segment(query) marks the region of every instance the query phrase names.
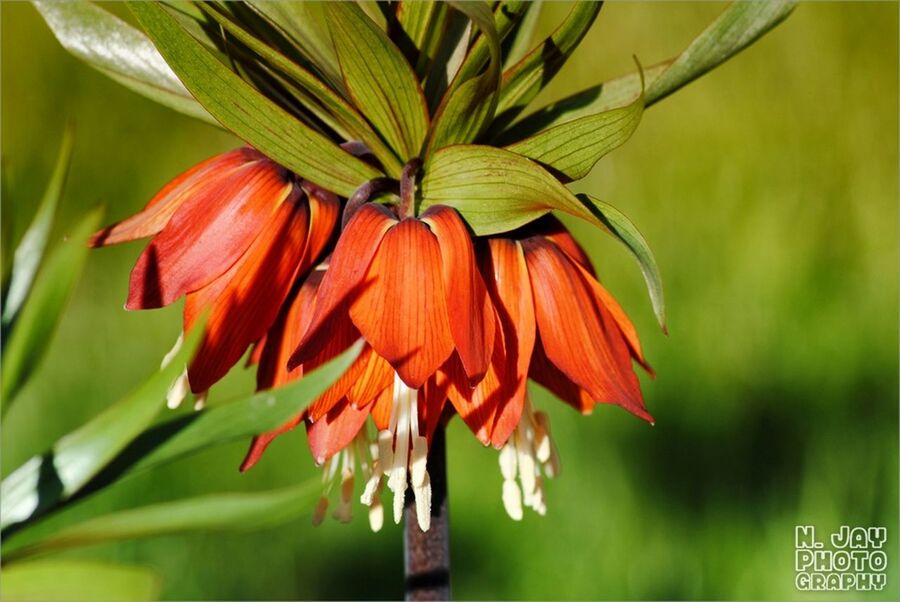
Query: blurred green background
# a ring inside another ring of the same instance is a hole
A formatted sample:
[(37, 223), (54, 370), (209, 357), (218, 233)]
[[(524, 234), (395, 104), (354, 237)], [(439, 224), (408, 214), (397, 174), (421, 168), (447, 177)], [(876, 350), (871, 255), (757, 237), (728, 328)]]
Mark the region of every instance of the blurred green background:
[[(588, 226), (570, 222), (604, 279), (635, 321), (658, 378), (643, 385), (655, 428), (609, 406), (584, 419), (536, 388), (535, 404), (551, 414), (564, 474), (547, 485), (548, 515), (512, 522), (502, 510), (497, 452), (481, 447), (458, 420), (449, 429), (453, 591), (460, 599), (897, 599), (898, 520), (898, 7), (894, 3), (803, 3), (783, 25), (723, 67), (649, 110), (632, 141), (603, 161), (579, 186), (622, 208), (636, 222), (656, 252), (666, 287), (671, 335), (664, 337), (656, 327), (638, 270), (624, 251)], [(50, 173), (66, 119), (77, 122), (74, 162), (54, 240), (91, 206), (105, 204), (110, 221), (134, 213), (169, 179), (200, 160), (238, 144), (231, 136), (160, 107), (122, 88), (65, 53), (29, 4), (3, 2), (2, 9), (3, 228), (8, 242), (26, 227)], [(397, 598), (402, 596), (401, 530), (392, 524), (372, 535), (359, 504), (353, 524), (312, 527), (308, 517), (267, 531), (244, 534), (202, 534), (96, 546), (66, 555), (147, 565), (159, 570), (167, 599), (309, 599)], [(157, 366), (179, 332), (180, 307), (132, 314), (122, 310), (129, 270), (143, 245), (136, 243), (94, 252), (44, 364), (2, 423), (2, 475), (123, 395)], [(608, 4), (583, 46), (540, 99), (548, 101), (631, 69), (633, 53), (648, 65), (675, 54), (723, 8), (719, 3)], [(245, 443), (218, 448), (121, 483), (76, 507), (62, 522), (140, 504), (214, 491), (264, 489), (306, 480), (316, 473), (301, 433), (279, 439), (254, 471), (238, 474)], [(813, 524), (824, 532), (843, 524), (888, 527), (889, 589), (882, 593), (802, 594), (794, 590), (793, 539), (796, 524)], [(212, 393), (211, 404), (251, 391), (252, 374), (239, 369)], [(549, 31), (568, 7), (551, 3), (544, 8), (543, 31)]]

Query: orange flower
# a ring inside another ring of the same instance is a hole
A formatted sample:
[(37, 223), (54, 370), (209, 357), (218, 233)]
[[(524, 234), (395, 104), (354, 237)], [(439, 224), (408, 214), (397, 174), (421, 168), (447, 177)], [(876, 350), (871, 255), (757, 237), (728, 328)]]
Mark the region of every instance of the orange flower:
[[(400, 218), (382, 205), (365, 204), (355, 213), (342, 234), (324, 272), (314, 272), (302, 285), (277, 326), (269, 334), (259, 354), (259, 387), (273, 386), (299, 376), (338, 354), (361, 336), (368, 344), (351, 369), (302, 415), (276, 432), (257, 437), (242, 468), (253, 466), (272, 437), (307, 419), (310, 445), (317, 463), (328, 462), (363, 432), (364, 419), (371, 413), (380, 431), (381, 462), (371, 462), (369, 500), (376, 500), (381, 474), (389, 476), (388, 485), (394, 492), (394, 516), (399, 521), (408, 473), (418, 502), (420, 526), (428, 529), (430, 489), (426, 466), (427, 442), (437, 426), (447, 398), (446, 387), (440, 387), (438, 372), (451, 355), (459, 362), (465, 382), (475, 384), (485, 378), (494, 344), (496, 318), (478, 267), (469, 231), (454, 210), (436, 205), (417, 218)], [(366, 450), (369, 443), (361, 439), (358, 446)]]
[(252, 148), (242, 148), (212, 158), (192, 168), (163, 188), (141, 212), (94, 235), (92, 245), (102, 246), (153, 236), (132, 271), (126, 309), (150, 309), (165, 306), (185, 295), (184, 329), (188, 330), (202, 313), (209, 312), (203, 341), (180, 383), (170, 391), (169, 405), (178, 405), (186, 393), (186, 383), (202, 399), (209, 387), (224, 376), (251, 344), (259, 340), (273, 323), (297, 276), (308, 271), (333, 235), (340, 205), (336, 196), (294, 176)]
[[(164, 307), (185, 295), (184, 330), (207, 312), (206, 331), (199, 350), (168, 397), (171, 406), (181, 402), (189, 386), (200, 398), (254, 345), (249, 364), (257, 364), (257, 389), (274, 388), (301, 377), (363, 339), (364, 348), (349, 369), (303, 412), (279, 428), (255, 438), (240, 469), (253, 467), (273, 438), (303, 423), (315, 461), (322, 465), (326, 489), (314, 516), (317, 522), (325, 516), (330, 490), (340, 483), (340, 500), (334, 518), (349, 521), (356, 474), (365, 481), (361, 499), (369, 508), (370, 523), (376, 531), (383, 524), (383, 485), (392, 490), (394, 520), (399, 521), (408, 484), (413, 488), (420, 528), (429, 528), (431, 488), (427, 465), (428, 445), (438, 425), (457, 412), (481, 442), (501, 450), (504, 507), (515, 520), (521, 518), (523, 505), (544, 513), (542, 481), (560, 470), (546, 415), (533, 409), (525, 387), (530, 377), (585, 414), (597, 403), (617, 404), (650, 422), (631, 361), (648, 368), (631, 321), (597, 279), (583, 250), (556, 219), (548, 216), (505, 235), (475, 241), (457, 211), (439, 204), (412, 218), (411, 185), (415, 163), (404, 170), (399, 208), (349, 200), (342, 210), (352, 213), (339, 237), (334, 236), (342, 202), (334, 195), (300, 179), (252, 149), (243, 148), (213, 158), (184, 173), (158, 193), (141, 213), (94, 235), (96, 247), (153, 235), (132, 272), (127, 309)], [(370, 415), (378, 434), (371, 437), (366, 423)]]

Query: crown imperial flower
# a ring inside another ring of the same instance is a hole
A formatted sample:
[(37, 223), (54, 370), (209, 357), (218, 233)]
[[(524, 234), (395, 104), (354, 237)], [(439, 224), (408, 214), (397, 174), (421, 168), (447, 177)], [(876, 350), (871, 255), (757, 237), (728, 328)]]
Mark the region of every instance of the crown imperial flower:
[[(422, 532), (431, 527), (433, 494), (430, 451), (443, 426), (457, 413), (481, 443), (499, 450), (503, 504), (512, 519), (521, 520), (525, 506), (545, 513), (544, 479), (559, 474), (560, 465), (547, 414), (535, 408), (526, 383), (533, 380), (585, 415), (598, 403), (617, 405), (652, 424), (633, 364), (653, 375), (630, 319), (597, 277), (588, 256), (551, 211), (583, 219), (623, 242), (640, 264), (659, 323), (665, 329), (661, 282), (651, 251), (634, 225), (615, 208), (587, 194), (572, 194), (565, 184), (584, 177), (598, 160), (628, 140), (638, 126), (644, 109), (743, 48), (789, 12), (785, 2), (735, 4), (674, 61), (630, 74), (521, 117), (524, 110), (571, 55), (596, 18), (602, 3), (576, 3), (551, 36), (528, 51), (534, 4), (475, 2), (383, 4), (381, 23), (354, 2), (299, 4), (290, 12), (269, 3), (200, 3), (184, 13), (158, 3), (135, 3), (131, 8), (160, 54), (153, 56), (153, 86), (135, 85), (177, 109), (225, 127), (249, 145), (203, 161), (165, 186), (140, 213), (95, 234), (96, 247), (150, 237), (131, 274), (126, 309), (153, 309), (184, 299), (184, 332), (205, 318), (202, 342), (168, 396), (173, 407), (193, 390), (201, 406), (207, 392), (248, 351), (260, 391), (296, 382), (357, 344), (362, 349), (341, 376), (290, 421), (255, 438), (240, 469), (253, 467), (273, 439), (303, 423), (315, 462), (323, 467), (324, 492), (313, 518), (322, 521), (337, 487), (336, 519), (349, 521), (354, 496), (367, 505), (373, 530), (384, 524), (383, 488), (393, 492), (393, 519), (400, 521), (409, 488)], [(49, 21), (66, 7), (41, 6)], [(125, 80), (140, 76), (142, 67), (133, 66)]]

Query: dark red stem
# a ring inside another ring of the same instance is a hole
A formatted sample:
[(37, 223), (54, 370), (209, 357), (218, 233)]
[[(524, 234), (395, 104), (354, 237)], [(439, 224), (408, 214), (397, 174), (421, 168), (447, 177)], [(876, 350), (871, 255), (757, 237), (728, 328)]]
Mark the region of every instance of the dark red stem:
[(450, 567), (446, 451), (444, 427), (440, 425), (435, 432), (430, 446), (427, 464), (432, 490), (431, 519), (430, 529), (424, 533), (419, 527), (416, 514), (416, 507), (411, 489), (407, 489), (404, 513), (405, 596), (408, 601), (450, 600)]

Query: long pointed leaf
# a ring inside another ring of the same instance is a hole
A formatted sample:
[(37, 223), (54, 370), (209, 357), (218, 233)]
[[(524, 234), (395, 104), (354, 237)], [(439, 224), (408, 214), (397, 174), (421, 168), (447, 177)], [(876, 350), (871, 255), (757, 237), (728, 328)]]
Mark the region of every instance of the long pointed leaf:
[(575, 4), (565, 19), (547, 39), (533, 49), (519, 62), (503, 73), (496, 118), (502, 125), (510, 122), (522, 111), (553, 78), (584, 37), (594, 22), (603, 4), (602, 2), (581, 2)]
[(507, 149), (537, 161), (570, 180), (575, 180), (585, 177), (601, 158), (628, 140), (640, 122), (644, 106), (644, 98), (642, 94), (627, 106), (576, 119), (542, 131), (517, 143), (505, 147)]
[(8, 405), (40, 361), (61, 317), (61, 313), (73, 291), (88, 254), (87, 238), (98, 227), (102, 214), (101, 210), (95, 210), (76, 225), (70, 238), (57, 247), (50, 255), (38, 275), (28, 300), (19, 314), (8, 341), (4, 341), (3, 354), (3, 369), (0, 375), (0, 397), (4, 406)]
[(501, 62), (500, 49), (500, 37), (495, 26), (494, 18), (488, 6), (481, 0), (471, 2), (450, 2), (451, 6), (463, 13), (481, 30), (483, 40), (489, 50), (490, 60), (488, 68), (483, 74), (467, 78), (466, 66), (473, 64), (470, 53), (443, 99), (437, 110), (427, 141), (426, 157), (445, 146), (471, 142), (482, 132), (492, 119), (496, 106)]
[(151, 505), (104, 515), (72, 526), (37, 541), (30, 541), (28, 531), (19, 533), (4, 546), (4, 558), (9, 560), (105, 542), (199, 531), (221, 530), (246, 531), (274, 526), (310, 511), (321, 494), (321, 484), (318, 478), (299, 485), (277, 490), (248, 493), (218, 493)]
[[(783, 21), (795, 7), (795, 0), (772, 0), (768, 1), (736, 1), (729, 5), (721, 16), (706, 28), (678, 57), (647, 68), (644, 73), (646, 81), (646, 107), (650, 106), (693, 81), (738, 53)], [(505, 143), (531, 135), (543, 129), (622, 105), (640, 92), (641, 80), (639, 73), (631, 73), (575, 94), (537, 111), (500, 133), (493, 136), (495, 140)]]
[(157, 600), (161, 587), (160, 578), (151, 570), (140, 567), (91, 561), (71, 560), (40, 560), (3, 567), (2, 579), (3, 599), (7, 602), (92, 602), (111, 601), (132, 602)]
[(329, 124), (333, 121), (349, 133), (352, 138), (362, 141), (381, 162), (391, 175), (399, 177), (402, 166), (394, 154), (381, 140), (357, 111), (342, 98), (313, 74), (260, 40), (223, 13), (206, 4), (201, 4), (201, 9), (216, 21), (220, 26), (273, 67), (285, 75), (307, 95), (309, 100), (306, 106), (318, 117)]
[(73, 136), (71, 127), (66, 127), (55, 168), (31, 224), (23, 236), (15, 251), (11, 277), (2, 312), (2, 327), (5, 334), (20, 310), (30, 290), (46, 248), (53, 221), (68, 171), (73, 147)]
[(218, 60), (199, 42), (187, 33), (163, 7), (151, 2), (134, 2), (129, 4), (151, 39), (188, 88), (207, 110), (227, 128), (276, 162), (317, 184), (342, 196), (350, 196), (363, 182), (382, 175), (376, 169), (340, 149), (334, 142), (305, 126), (256, 90)]
[(590, 195), (579, 193), (578, 198), (584, 202), (594, 213), (599, 221), (604, 225), (606, 230), (626, 246), (638, 263), (646, 284), (656, 318), (662, 330), (666, 333), (665, 303), (661, 275), (654, 256), (644, 237), (632, 222), (621, 212), (613, 206)]
[[(196, 326), (173, 359), (130, 395), (109, 407), (87, 423), (63, 437), (45, 455), (32, 457), (0, 483), (0, 528), (33, 519), (75, 494), (100, 471), (143, 430), (150, 424), (164, 403), (168, 389), (183, 370), (187, 360), (199, 341), (202, 328)], [(97, 229), (94, 223), (87, 233)]]
[(403, 162), (418, 156), (428, 128), (428, 110), (424, 95), (413, 70), (401, 52), (378, 26), (353, 2), (335, 2), (326, 4), (327, 19), (339, 60), (346, 88), (354, 101)]
[(526, 11), (520, 22), (513, 30), (511, 34), (511, 38), (504, 43), (508, 45), (508, 51), (504, 53), (504, 61), (503, 68), (507, 69), (522, 59), (532, 47), (534, 33), (539, 22), (542, 10), (543, 0), (534, 0), (527, 3), (525, 9)]
[(104, 9), (90, 2), (84, 1), (61, 2), (48, 0), (31, 0), (64, 48), (74, 55), (118, 82), (138, 93), (184, 114), (218, 125), (217, 121), (194, 99), (146, 36)]
[(333, 46), (325, 17), (325, 2), (286, 2), (266, 0), (255, 0), (248, 3), (251, 8), (263, 16), (292, 40), (306, 59), (318, 69), (330, 84), (341, 90), (343, 85), (337, 55)]

